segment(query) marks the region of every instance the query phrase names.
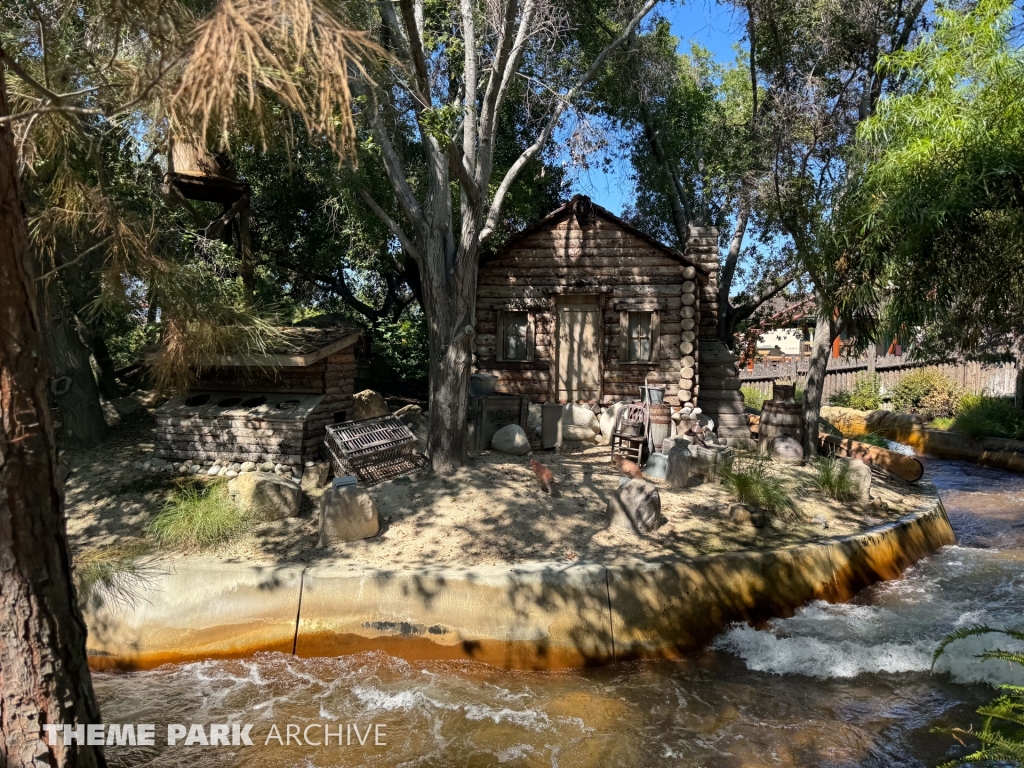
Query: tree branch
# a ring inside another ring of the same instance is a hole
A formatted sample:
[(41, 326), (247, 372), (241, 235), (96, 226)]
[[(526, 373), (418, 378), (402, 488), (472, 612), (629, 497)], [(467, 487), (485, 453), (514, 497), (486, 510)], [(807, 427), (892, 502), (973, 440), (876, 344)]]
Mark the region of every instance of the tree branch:
[(419, 268), (422, 264), (422, 255), (399, 225), (372, 197), (364, 187), (358, 187), (358, 193), (362, 199), (398, 239), (403, 249), (414, 261)]
[(420, 205), (408, 183), (402, 163), (390, 140), (375, 108), (372, 111), (371, 123), (382, 149), (382, 155), (387, 174), (395, 190), (398, 201), (406, 215), (414, 226), (420, 227), (425, 226), (425, 220)]
[(645, 16), (653, 9), (659, 0), (647, 0), (619, 36), (601, 51), (589, 68), (579, 80), (556, 105), (548, 121), (535, 141), (519, 156), (506, 173), (495, 193), (486, 221), (479, 238), (481, 243), (492, 234), (499, 218), (504, 199), (511, 185), (526, 164), (541, 151), (552, 133), (566, 107), (573, 99), (581, 88), (594, 78), (609, 56), (631, 36)]

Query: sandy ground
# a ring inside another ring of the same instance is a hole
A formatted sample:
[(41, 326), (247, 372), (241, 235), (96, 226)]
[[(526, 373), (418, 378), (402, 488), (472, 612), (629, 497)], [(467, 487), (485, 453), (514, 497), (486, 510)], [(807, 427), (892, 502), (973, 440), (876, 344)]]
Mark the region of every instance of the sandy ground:
[[(256, 564), (283, 563), (320, 564), (356, 562), (385, 567), (443, 563), (472, 565), (514, 563), (537, 559), (602, 562), (701, 555), (721, 551), (778, 547), (820, 537), (846, 534), (892, 519), (922, 505), (931, 488), (908, 484), (883, 472), (875, 472), (871, 494), (887, 502), (886, 512), (866, 504), (842, 504), (826, 499), (813, 487), (811, 467), (777, 467), (798, 507), (798, 522), (760, 529), (730, 521), (727, 511), (733, 499), (722, 485), (703, 483), (676, 490), (656, 481), (661, 491), (663, 525), (647, 537), (603, 528), (606, 500), (621, 476), (605, 447), (570, 443), (561, 453), (537, 451), (533, 456), (551, 468), (557, 481), (554, 498), (542, 491), (528, 463), (531, 456), (513, 457), (491, 452), (476, 456), (453, 477), (437, 478), (424, 471), (370, 487), (386, 525), (377, 538), (324, 549), (318, 547), (316, 499), (307, 497), (298, 516), (275, 522), (254, 524), (236, 539), (204, 553), (202, 557)], [(80, 553), (146, 541), (147, 528), (176, 486), (175, 475), (145, 473), (131, 466), (153, 449), (153, 417), (141, 412), (126, 419), (100, 448), (63, 457), (72, 469), (66, 488), (68, 531), (73, 551)], [(181, 553), (153, 553), (180, 558)]]

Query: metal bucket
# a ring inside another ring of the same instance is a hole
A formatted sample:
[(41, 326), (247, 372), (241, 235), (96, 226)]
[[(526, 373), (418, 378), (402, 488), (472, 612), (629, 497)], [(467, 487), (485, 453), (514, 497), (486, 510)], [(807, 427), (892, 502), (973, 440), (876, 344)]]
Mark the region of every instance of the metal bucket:
[(642, 403), (655, 404), (662, 404), (664, 401), (665, 388), (661, 388), (645, 386), (640, 386)]

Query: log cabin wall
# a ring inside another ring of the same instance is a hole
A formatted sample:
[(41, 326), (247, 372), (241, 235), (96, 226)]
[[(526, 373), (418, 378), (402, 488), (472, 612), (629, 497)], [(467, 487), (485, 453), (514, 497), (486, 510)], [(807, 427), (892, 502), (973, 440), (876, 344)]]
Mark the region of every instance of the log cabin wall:
[[(698, 270), (679, 255), (634, 232), (616, 218), (594, 205), (575, 206), (576, 199), (537, 227), (519, 237), (480, 266), (477, 292), (474, 361), (476, 371), (498, 375), (497, 392), (526, 395), (534, 402), (567, 399), (558, 395), (559, 305), (591, 301), (599, 307), (600, 325), (598, 336), (600, 390), (594, 398), (575, 398), (607, 404), (625, 398), (637, 398), (645, 381), (666, 389), (666, 400), (673, 405), (693, 401), (697, 382), (696, 334), (700, 319)], [(651, 313), (650, 343), (654, 346), (650, 361), (632, 362), (623, 323), (630, 323), (630, 313)], [(507, 345), (501, 329), (506, 313), (525, 313), (528, 320), (526, 360), (503, 360)]]

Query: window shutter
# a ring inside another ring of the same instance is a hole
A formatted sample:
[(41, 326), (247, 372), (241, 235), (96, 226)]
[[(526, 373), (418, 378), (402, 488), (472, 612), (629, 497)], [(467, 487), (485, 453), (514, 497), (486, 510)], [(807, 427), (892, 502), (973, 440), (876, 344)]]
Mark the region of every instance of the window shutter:
[(496, 334), (495, 335), (496, 342), (495, 357), (496, 361), (501, 362), (505, 361), (505, 310), (499, 310), (497, 316)]
[(625, 310), (620, 310), (620, 324), (619, 363), (625, 363), (629, 361), (629, 312)]
[(653, 311), (651, 314), (650, 334), (651, 332), (650, 353), (650, 361), (658, 361), (660, 357), (659, 343), (660, 339), (660, 331), (659, 312)]
[(535, 360), (535, 312), (529, 311), (527, 317), (527, 346), (526, 361), (531, 362)]

